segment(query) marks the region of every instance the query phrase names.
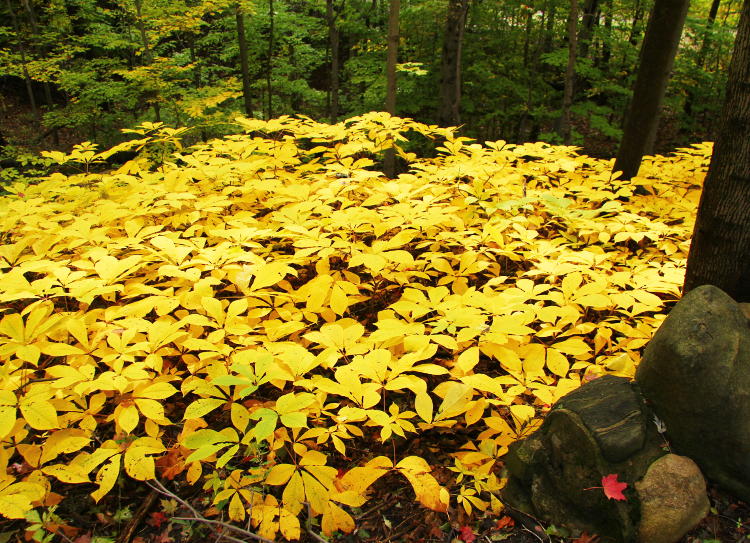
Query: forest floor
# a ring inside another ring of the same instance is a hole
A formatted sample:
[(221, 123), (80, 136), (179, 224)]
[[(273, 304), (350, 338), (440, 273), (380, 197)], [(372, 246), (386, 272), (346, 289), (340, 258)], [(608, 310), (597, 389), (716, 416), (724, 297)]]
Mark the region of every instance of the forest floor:
[[(251, 543), (253, 527), (245, 526), (235, 533), (222, 519), (222, 512), (209, 507), (209, 494), (196, 485), (179, 490), (180, 497), (164, 495), (130, 479), (122, 478), (119, 491), (107, 496), (98, 504), (94, 504), (84, 487), (76, 487), (52, 514), (35, 526), (24, 525), (18, 521), (0, 521), (0, 542), (7, 543), (33, 542), (38, 543)], [(369, 501), (354, 516), (357, 528), (350, 534), (335, 533), (330, 539), (322, 537), (319, 525), (302, 526), (301, 543), (495, 543), (605, 543), (609, 541), (592, 534), (573, 535), (563, 526), (555, 526), (535, 521), (529, 517), (506, 508), (497, 515), (490, 514), (469, 516), (455, 507), (445, 515), (415, 505), (411, 489), (405, 481), (384, 477), (377, 485)], [(681, 539), (679, 543), (737, 543), (750, 541), (750, 506), (714, 487), (709, 487), (710, 513), (697, 527)], [(195, 510), (205, 511), (207, 522), (193, 518)]]

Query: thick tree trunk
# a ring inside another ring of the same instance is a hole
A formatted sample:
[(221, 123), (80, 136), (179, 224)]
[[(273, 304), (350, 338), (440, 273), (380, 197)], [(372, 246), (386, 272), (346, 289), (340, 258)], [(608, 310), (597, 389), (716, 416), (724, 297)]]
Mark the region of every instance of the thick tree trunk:
[(643, 155), (651, 151), (655, 138), (661, 105), (666, 89), (688, 8), (689, 0), (656, 0), (649, 21), (640, 56), (640, 63), (633, 94), (627, 116), (624, 131), (613, 170), (622, 172), (622, 179), (629, 179), (637, 174)]
[[(386, 111), (392, 115), (396, 115), (396, 96), (397, 92), (396, 77), (396, 68), (398, 51), (399, 33), (399, 22), (400, 0), (390, 0), (389, 16), (388, 21), (387, 52), (386, 67)], [(384, 173), (391, 178), (395, 176), (395, 151), (391, 148), (385, 151), (384, 162)]]
[(237, 5), (235, 14), (236, 16), (236, 27), (240, 56), (243, 96), (244, 107), (245, 113), (248, 117), (252, 117), (251, 91), (249, 69), (247, 44), (245, 31), (244, 18), (244, 14), (242, 11), (241, 6)]
[(461, 77), (461, 60), (462, 44), (467, 14), (469, 6), (469, 0), (449, 0), (442, 54), (441, 69), (439, 119), (440, 125), (460, 125)]
[(567, 146), (571, 143), (571, 109), (573, 101), (573, 96), (575, 84), (575, 66), (577, 54), (577, 34), (578, 8), (578, 0), (571, 0), (570, 5), (570, 11), (568, 19), (568, 61), (566, 71), (564, 92), (559, 134)]
[(687, 265), (684, 292), (703, 284), (712, 284), (724, 290), (738, 302), (750, 302), (750, 0), (745, 0), (743, 6), (728, 77), (725, 102), (721, 118), (721, 125), (700, 202)]

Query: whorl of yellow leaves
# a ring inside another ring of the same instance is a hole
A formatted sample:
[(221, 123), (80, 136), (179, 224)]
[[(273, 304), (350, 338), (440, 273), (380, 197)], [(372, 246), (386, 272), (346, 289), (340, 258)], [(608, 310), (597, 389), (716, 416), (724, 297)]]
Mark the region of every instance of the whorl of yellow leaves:
[[(362, 506), (372, 494), (371, 486), (384, 474), (410, 482), (418, 502), (439, 512), (456, 505), (469, 511), (501, 508), (496, 495), (502, 484), (497, 460), (511, 442), (535, 426), (550, 404), (585, 380), (607, 372), (631, 376), (644, 346), (679, 293), (697, 197), (711, 151), (709, 143), (681, 150), (672, 158), (650, 157), (632, 183), (609, 178), (610, 162), (577, 155), (574, 148), (537, 144), (473, 143), (448, 131), (377, 113), (330, 126), (302, 118), (240, 121), (248, 133), (205, 143), (152, 164), (141, 158), (108, 173), (94, 173), (91, 166), (107, 156), (88, 143), (68, 155), (48, 154), (85, 172), (73, 175), (55, 174), (37, 185), (15, 186), (0, 201), (0, 305), (0, 428), (2, 473), (0, 515), (19, 519), (65, 485), (87, 484), (98, 502), (123, 474), (138, 480), (183, 478), (212, 492), (213, 502), (237, 522), (246, 519), (265, 538), (299, 538), (301, 515), (319, 515), (323, 533), (354, 530), (350, 509)], [(150, 124), (135, 132), (147, 137), (119, 148), (178, 145), (181, 132)], [(376, 167), (383, 148), (395, 144), (409, 172), (387, 180)], [(406, 152), (408, 134), (419, 146), (438, 140), (435, 159)], [(439, 484), (431, 468), (450, 459)], [(411, 455), (405, 445), (421, 440)]]

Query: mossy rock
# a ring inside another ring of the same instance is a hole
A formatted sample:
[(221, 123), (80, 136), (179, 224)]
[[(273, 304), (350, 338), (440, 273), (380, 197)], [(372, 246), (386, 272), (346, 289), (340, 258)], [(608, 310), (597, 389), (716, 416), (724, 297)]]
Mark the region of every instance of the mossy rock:
[[(561, 398), (550, 411), (541, 427), (529, 437), (513, 444), (505, 458), (508, 482), (503, 492), (503, 500), (510, 506), (547, 522), (600, 536), (603, 541), (627, 542), (636, 541), (638, 536), (639, 504), (633, 485), (643, 477), (651, 463), (664, 454), (664, 442), (636, 386), (625, 378), (606, 376), (589, 383)], [(627, 483), (624, 502), (608, 499), (601, 488), (603, 476), (617, 473), (619, 481)]]
[(689, 457), (697, 463), (707, 478), (719, 484), (743, 500), (750, 503), (750, 330), (744, 309), (722, 290), (710, 285), (705, 285), (688, 292), (675, 307), (647, 346), (635, 377), (650, 406), (666, 426), (666, 433), (675, 452)]

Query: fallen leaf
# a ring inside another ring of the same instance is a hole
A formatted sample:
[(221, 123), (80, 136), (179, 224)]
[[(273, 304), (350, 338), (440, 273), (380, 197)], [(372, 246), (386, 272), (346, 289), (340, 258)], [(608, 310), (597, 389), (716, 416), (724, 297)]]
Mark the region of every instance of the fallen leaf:
[(459, 538), (466, 543), (472, 543), (475, 541), (476, 537), (471, 527), (465, 525), (460, 528), (459, 533)]
[(621, 501), (627, 500), (622, 491), (628, 486), (627, 483), (621, 482), (618, 481), (618, 474), (610, 474), (601, 478), (602, 486), (605, 495), (610, 499)]

